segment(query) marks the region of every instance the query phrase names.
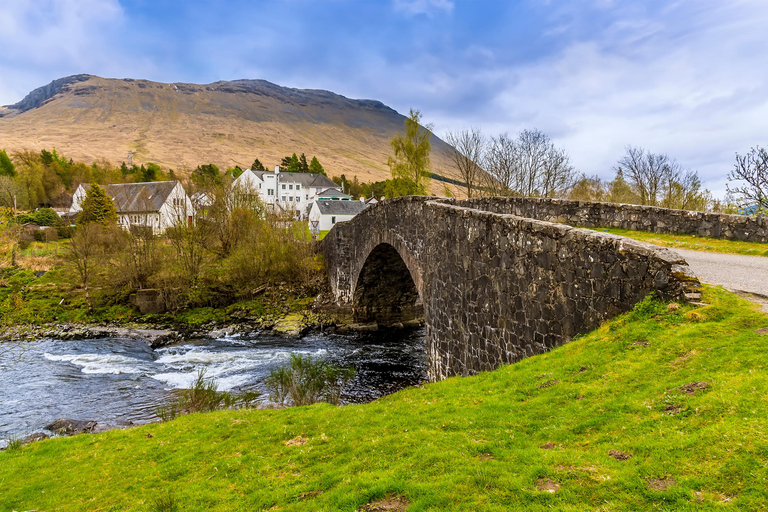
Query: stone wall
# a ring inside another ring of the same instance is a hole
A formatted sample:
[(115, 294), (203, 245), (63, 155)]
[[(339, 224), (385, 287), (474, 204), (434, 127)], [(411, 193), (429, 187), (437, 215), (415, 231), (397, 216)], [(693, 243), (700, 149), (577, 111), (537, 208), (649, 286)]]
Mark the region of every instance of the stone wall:
[(553, 199), (491, 197), (466, 200), (456, 203), (472, 208), (567, 224), (582, 227), (613, 227), (631, 230), (676, 234), (686, 234), (725, 239), (755, 242), (768, 242), (768, 217), (747, 216), (668, 209), (648, 206)]
[(430, 380), (488, 370), (548, 350), (598, 326), (604, 320), (627, 310), (654, 290), (666, 298), (681, 300), (696, 299), (698, 282), (682, 259), (670, 250), (612, 235), (498, 212), (466, 207), (469, 202), (430, 198), (398, 198), (369, 207), (351, 221), (337, 225), (324, 239), (324, 255), (335, 299), (369, 320), (389, 322), (424, 309)]

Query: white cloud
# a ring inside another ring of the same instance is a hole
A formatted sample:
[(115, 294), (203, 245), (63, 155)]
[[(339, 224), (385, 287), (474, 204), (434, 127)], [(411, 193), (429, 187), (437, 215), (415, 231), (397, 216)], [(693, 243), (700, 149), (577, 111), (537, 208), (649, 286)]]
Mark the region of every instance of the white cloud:
[(393, 0), (395, 11), (404, 13), (411, 16), (421, 14), (432, 15), (436, 12), (440, 11), (450, 13), (454, 9), (454, 4), (452, 0)]

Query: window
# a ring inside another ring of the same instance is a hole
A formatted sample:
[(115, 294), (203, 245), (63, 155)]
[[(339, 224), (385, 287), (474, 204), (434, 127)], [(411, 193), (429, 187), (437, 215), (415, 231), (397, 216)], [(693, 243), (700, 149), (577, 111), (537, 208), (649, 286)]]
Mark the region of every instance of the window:
[(293, 190), (293, 185), (291, 184), (289, 184), (288, 187), (289, 190)]
[(284, 184), (282, 184), (282, 189), (285, 190), (286, 189), (286, 185)]
[(286, 202), (286, 196), (282, 196), (282, 201), (285, 202)]
[(293, 202), (293, 198), (294, 200), (293, 196), (291, 196), (288, 198), (290, 202)]
[(296, 185), (296, 190), (300, 190), (301, 189), (301, 185), (299, 184)]
[(307, 201), (309, 200), (309, 196), (308, 193), (305, 197)]
[(300, 196), (296, 196), (295, 200), (296, 202), (300, 202)]
[(262, 187), (262, 185), (260, 182), (259, 184), (259, 189), (263, 188)]
[(336, 216), (332, 216), (332, 224), (335, 224), (336, 222)]
[(267, 191), (267, 195), (271, 196), (274, 195), (274, 189), (268, 189)]

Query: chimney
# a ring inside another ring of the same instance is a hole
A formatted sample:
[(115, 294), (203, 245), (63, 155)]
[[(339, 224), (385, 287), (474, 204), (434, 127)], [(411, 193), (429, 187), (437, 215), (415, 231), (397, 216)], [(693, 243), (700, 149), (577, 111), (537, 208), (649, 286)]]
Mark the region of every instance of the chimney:
[(280, 170), (280, 166), (278, 165), (276, 165), (275, 168), (275, 174), (279, 174)]

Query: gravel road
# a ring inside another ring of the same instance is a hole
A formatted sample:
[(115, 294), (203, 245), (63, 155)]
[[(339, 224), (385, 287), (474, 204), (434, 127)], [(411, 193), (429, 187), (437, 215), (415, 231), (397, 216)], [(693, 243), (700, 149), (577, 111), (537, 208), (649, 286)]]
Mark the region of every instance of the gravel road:
[(688, 263), (691, 269), (702, 282), (719, 285), (729, 290), (746, 292), (763, 296), (763, 298), (768, 299), (768, 257), (725, 254), (677, 249), (670, 249), (681, 255)]

